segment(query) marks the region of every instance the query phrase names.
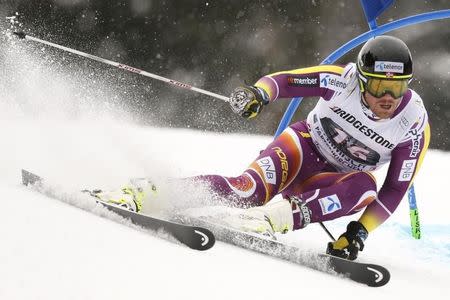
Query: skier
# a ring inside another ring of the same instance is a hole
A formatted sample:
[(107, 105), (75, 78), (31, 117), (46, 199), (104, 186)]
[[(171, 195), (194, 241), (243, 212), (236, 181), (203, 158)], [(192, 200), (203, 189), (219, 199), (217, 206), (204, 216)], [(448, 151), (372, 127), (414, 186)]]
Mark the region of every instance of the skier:
[[(280, 98), (319, 96), (318, 103), (305, 120), (294, 123), (281, 133), (249, 166), (239, 177), (228, 177), (213, 175), (199, 176), (194, 179), (206, 182), (215, 193), (248, 208), (238, 216), (224, 219), (229, 225), (242, 230), (264, 233), (285, 232), (303, 228), (311, 223), (327, 221), (364, 211), (358, 220), (349, 222), (346, 231), (335, 241), (328, 244), (327, 253), (352, 260), (356, 259), (359, 251), (363, 250), (366, 237), (393, 213), (410, 186), (421, 165), (430, 140), (430, 129), (426, 110), (419, 95), (408, 87), (413, 75), (413, 65), (410, 51), (404, 42), (392, 36), (378, 36), (368, 41), (359, 52), (356, 63), (350, 63), (344, 66), (324, 65), (281, 72), (263, 76), (252, 86), (242, 86), (235, 89), (230, 96), (231, 109), (245, 118), (254, 118), (260, 113), (263, 107)], [(128, 188), (128, 199), (121, 197), (119, 192), (116, 202), (131, 203), (130, 199), (138, 203), (130, 206), (134, 210), (140, 209), (146, 184), (143, 189)], [(370, 172), (387, 163), (389, 167), (384, 183), (378, 192), (375, 179)], [(283, 200), (268, 202), (277, 194), (282, 194)], [(98, 194), (98, 197), (111, 201), (111, 194)]]

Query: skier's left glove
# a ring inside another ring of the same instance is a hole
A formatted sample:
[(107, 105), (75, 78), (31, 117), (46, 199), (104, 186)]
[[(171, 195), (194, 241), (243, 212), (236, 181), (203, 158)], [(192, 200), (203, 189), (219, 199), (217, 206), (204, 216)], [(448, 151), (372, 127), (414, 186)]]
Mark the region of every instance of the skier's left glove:
[(268, 95), (263, 89), (253, 86), (245, 86), (241, 87), (237, 87), (230, 96), (230, 100), (229, 102), (233, 111), (243, 117), (248, 119), (256, 117), (262, 109), (264, 104), (265, 105), (269, 103)]
[(347, 227), (347, 231), (340, 236), (337, 241), (328, 243), (327, 254), (350, 260), (354, 260), (358, 257), (358, 252), (364, 250), (364, 242), (368, 236), (368, 232), (365, 228), (361, 223), (356, 221), (351, 221)]

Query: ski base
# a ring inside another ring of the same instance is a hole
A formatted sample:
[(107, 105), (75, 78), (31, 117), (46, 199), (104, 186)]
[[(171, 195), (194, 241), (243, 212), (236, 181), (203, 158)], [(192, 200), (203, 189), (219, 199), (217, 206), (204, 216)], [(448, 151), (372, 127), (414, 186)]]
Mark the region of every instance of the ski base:
[[(137, 213), (103, 202), (98, 199), (94, 200), (99, 203), (109, 210), (117, 214), (126, 219), (129, 219), (133, 224), (155, 231), (162, 230), (168, 233), (180, 242), (193, 249), (202, 251), (210, 249), (215, 243), (215, 235), (209, 230), (199, 226), (192, 226), (169, 221)], [(37, 186), (36, 190), (42, 193), (42, 189), (38, 188), (46, 184), (45, 183), (44, 179), (37, 175), (25, 170), (22, 170), (22, 183), (26, 186)]]

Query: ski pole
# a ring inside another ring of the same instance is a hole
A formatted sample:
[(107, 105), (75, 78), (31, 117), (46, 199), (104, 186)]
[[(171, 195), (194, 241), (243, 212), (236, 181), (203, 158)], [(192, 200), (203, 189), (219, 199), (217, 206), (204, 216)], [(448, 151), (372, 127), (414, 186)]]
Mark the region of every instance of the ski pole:
[(323, 222), (319, 222), (320, 225), (330, 238), (334, 243), (336, 240), (332, 234), (324, 224)]
[(414, 185), (411, 185), (411, 186), (408, 191), (408, 196), (410, 211), (411, 230), (412, 236), (416, 239), (420, 239), (421, 237), (421, 231), (420, 227), (419, 214), (417, 206), (415, 192)]
[(50, 42), (31, 36), (22, 32), (13, 32), (18, 38), (23, 39), (29, 40), (66, 51), (77, 55), (97, 61), (103, 63), (134, 73), (155, 79), (174, 85), (178, 87), (190, 90), (210, 96), (224, 101), (229, 103), (229, 98), (206, 90), (191, 86), (191, 85), (157, 75), (123, 64), (102, 58), (97, 56), (73, 49)]

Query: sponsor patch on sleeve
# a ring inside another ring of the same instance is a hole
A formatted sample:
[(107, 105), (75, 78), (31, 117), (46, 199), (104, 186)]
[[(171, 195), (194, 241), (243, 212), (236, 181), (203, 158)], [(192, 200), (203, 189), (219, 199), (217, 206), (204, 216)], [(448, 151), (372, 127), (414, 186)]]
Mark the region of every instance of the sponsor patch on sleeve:
[(275, 185), (276, 183), (276, 172), (273, 160), (270, 156), (268, 156), (260, 159), (256, 161), (256, 162), (261, 169), (263, 173), (264, 179), (266, 182)]
[(321, 207), (323, 215), (331, 214), (332, 213), (341, 209), (342, 209), (342, 206), (340, 201), (337, 195), (335, 194), (333, 195), (318, 199), (318, 201)]
[(302, 76), (298, 75), (296, 76), (288, 76), (287, 78), (288, 84), (289, 86), (302, 87), (318, 87), (319, 85), (319, 78), (316, 74), (316, 76), (306, 75)]
[(344, 90), (347, 86), (347, 83), (340, 76), (332, 74), (323, 73), (321, 74), (320, 75), (320, 87), (327, 88), (336, 91), (340, 91)]
[(413, 176), (417, 160), (415, 159), (411, 159), (413, 160), (404, 160), (402, 166), (399, 176), (398, 181), (411, 181), (411, 180)]

